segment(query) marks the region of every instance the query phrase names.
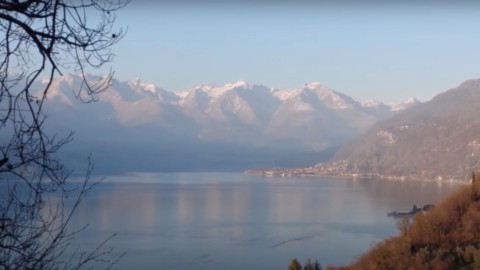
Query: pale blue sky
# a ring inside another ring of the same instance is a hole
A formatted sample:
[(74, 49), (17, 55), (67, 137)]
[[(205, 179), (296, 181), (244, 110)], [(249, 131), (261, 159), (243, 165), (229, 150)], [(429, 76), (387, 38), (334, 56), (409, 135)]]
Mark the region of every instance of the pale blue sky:
[(195, 2), (181, 1), (171, 4), (164, 2), (134, 1), (118, 14), (118, 26), (128, 27), (128, 35), (114, 48), (117, 55), (114, 65), (117, 79), (128, 80), (138, 77), (168, 90), (176, 91), (206, 83), (221, 84), (243, 80), (253, 84), (262, 84), (282, 89), (297, 88), (315, 80), (337, 91), (362, 99), (376, 99), (388, 102), (401, 100), (413, 96), (425, 101), (467, 79), (480, 77), (480, 3), (456, 1), (447, 2), (427, 1), (417, 4), (413, 1), (390, 4), (394, 1), (328, 1), (333, 4), (310, 2), (249, 1), (233, 4), (220, 1)]

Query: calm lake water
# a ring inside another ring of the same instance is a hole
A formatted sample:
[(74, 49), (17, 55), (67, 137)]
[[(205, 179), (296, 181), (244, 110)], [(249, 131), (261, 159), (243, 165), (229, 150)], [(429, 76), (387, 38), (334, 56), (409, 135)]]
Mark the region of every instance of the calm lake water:
[(323, 266), (345, 264), (367, 250), (372, 244), (397, 233), (395, 221), (385, 214), (394, 210), (409, 210), (413, 204), (421, 205), (435, 203), (459, 186), (424, 182), (387, 181), (368, 179), (299, 178), (266, 178), (234, 173), (185, 173), (155, 174), (140, 173), (120, 176), (110, 176), (87, 197), (78, 211), (73, 224), (78, 225), (90, 224), (88, 229), (80, 235), (76, 243), (88, 248), (115, 232), (119, 235), (108, 243), (117, 253), (126, 252), (125, 256), (114, 269), (246, 269), (250, 268), (265, 269), (286, 269), (291, 259), (296, 257), (303, 261), (308, 258), (318, 259)]

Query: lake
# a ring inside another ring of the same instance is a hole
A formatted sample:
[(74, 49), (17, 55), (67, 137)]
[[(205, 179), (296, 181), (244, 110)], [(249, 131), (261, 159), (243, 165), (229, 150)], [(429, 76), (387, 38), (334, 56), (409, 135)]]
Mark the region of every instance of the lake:
[(291, 259), (297, 257), (302, 263), (308, 258), (318, 259), (323, 266), (349, 263), (358, 255), (368, 250), (372, 244), (397, 233), (395, 220), (387, 217), (387, 213), (396, 210), (409, 210), (414, 203), (420, 206), (437, 202), (459, 186), (452, 184), (442, 184), (431, 182), (392, 181), (368, 179), (316, 178), (266, 178), (238, 173), (132, 173), (119, 176), (110, 176), (90, 193), (79, 209), (72, 224), (78, 226), (89, 224), (88, 229), (77, 238), (77, 244), (89, 248), (115, 232), (119, 235), (107, 244), (115, 249), (115, 254), (127, 253), (114, 269), (234, 269), (261, 268), (268, 269), (286, 269)]

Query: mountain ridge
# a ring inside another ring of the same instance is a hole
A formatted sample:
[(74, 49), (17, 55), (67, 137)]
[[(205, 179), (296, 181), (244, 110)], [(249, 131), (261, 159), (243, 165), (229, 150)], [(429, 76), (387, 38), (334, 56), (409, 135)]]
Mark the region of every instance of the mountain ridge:
[[(281, 90), (261, 85), (251, 85), (244, 81), (240, 81), (219, 86), (211, 85), (202, 85), (178, 92), (171, 92), (138, 79), (122, 82), (114, 79), (113, 85), (106, 91), (98, 94), (98, 103), (105, 103), (113, 109), (109, 114), (109, 118), (116, 118), (121, 125), (132, 126), (143, 124), (165, 125), (175, 130), (174, 122), (179, 123), (188, 118), (198, 130), (198, 137), (204, 140), (213, 140), (235, 136), (235, 130), (255, 130), (254, 134), (246, 138), (236, 137), (238, 141), (263, 138), (263, 143), (268, 143), (272, 136), (279, 140), (292, 139), (307, 140), (305, 147), (317, 143), (313, 137), (321, 130), (311, 131), (306, 126), (313, 127), (320, 123), (322, 129), (327, 129), (332, 125), (336, 132), (342, 133), (341, 137), (354, 137), (378, 120), (395, 113), (394, 106), (376, 101), (375, 107), (369, 103), (360, 101), (324, 86), (317, 82), (306, 84), (301, 88), (286, 90)], [(64, 105), (78, 108), (85, 105), (80, 106), (73, 95), (67, 93), (67, 86), (74, 89), (79, 85), (79, 75), (69, 74), (55, 80), (48, 94), (48, 99), (52, 101), (52, 106)], [(302, 128), (309, 136), (298, 136), (296, 128)], [(339, 145), (344, 141), (328, 141), (328, 145)], [(232, 129), (234, 133), (224, 137), (223, 132), (227, 132)], [(282, 136), (285, 130), (292, 131)], [(304, 123), (301, 127), (297, 123)], [(287, 121), (286, 116), (290, 117)]]
[[(81, 83), (81, 77), (72, 73), (55, 79), (47, 96), (46, 114), (54, 121), (49, 121), (51, 131), (60, 133), (74, 128), (79, 142), (72, 141), (72, 146), (67, 146), (70, 156), (79, 155), (75, 152), (95, 152), (102, 148), (102, 162), (118, 163), (117, 167), (130, 167), (135, 163), (137, 168), (145, 168), (147, 162), (151, 169), (190, 168), (199, 168), (198, 164), (209, 164), (203, 167), (214, 171), (216, 165), (228, 160), (231, 164), (225, 167), (241, 170), (253, 167), (307, 165), (326, 160), (331, 156), (334, 149), (363, 132), (377, 121), (397, 113), (391, 105), (376, 101), (361, 101), (314, 82), (295, 89), (285, 90), (240, 81), (218, 86), (212, 84), (196, 86), (180, 92), (171, 92), (139, 79), (128, 81), (113, 80), (112, 86), (93, 97), (97, 102), (83, 104), (75, 98)], [(215, 158), (215, 146), (240, 153), (237, 162), (232, 158), (219, 155)], [(94, 80), (101, 77), (87, 74), (87, 80)], [(184, 162), (180, 167), (172, 161)]]
[(480, 166), (480, 139), (477, 135), (480, 131), (480, 121), (478, 117), (480, 109), (477, 105), (480, 101), (480, 79), (472, 79), (465, 82), (436, 96), (431, 100), (399, 113), (384, 121), (380, 121), (374, 125), (363, 135), (341, 147), (333, 157), (333, 161), (339, 161), (343, 160), (348, 163), (347, 170), (352, 173), (365, 174), (377, 174), (394, 177), (447, 180), (468, 180), (471, 172)]

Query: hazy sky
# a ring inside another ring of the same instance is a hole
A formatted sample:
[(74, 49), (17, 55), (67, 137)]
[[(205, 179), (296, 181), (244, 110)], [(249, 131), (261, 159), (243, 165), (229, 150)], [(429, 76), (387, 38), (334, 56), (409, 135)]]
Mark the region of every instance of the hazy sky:
[(128, 80), (138, 77), (168, 90), (175, 91), (206, 83), (221, 84), (243, 80), (253, 84), (262, 84), (282, 89), (297, 88), (309, 82), (318, 81), (333, 89), (357, 98), (387, 101), (397, 101), (413, 96), (425, 101), (467, 79), (480, 77), (480, 4), (464, 1), (404, 1), (400, 4), (391, 4), (395, 1), (242, 1), (180, 1), (138, 1), (133, 0), (131, 4), (118, 13), (118, 26), (128, 27), (128, 34), (115, 49), (117, 56), (114, 66), (118, 80)]

